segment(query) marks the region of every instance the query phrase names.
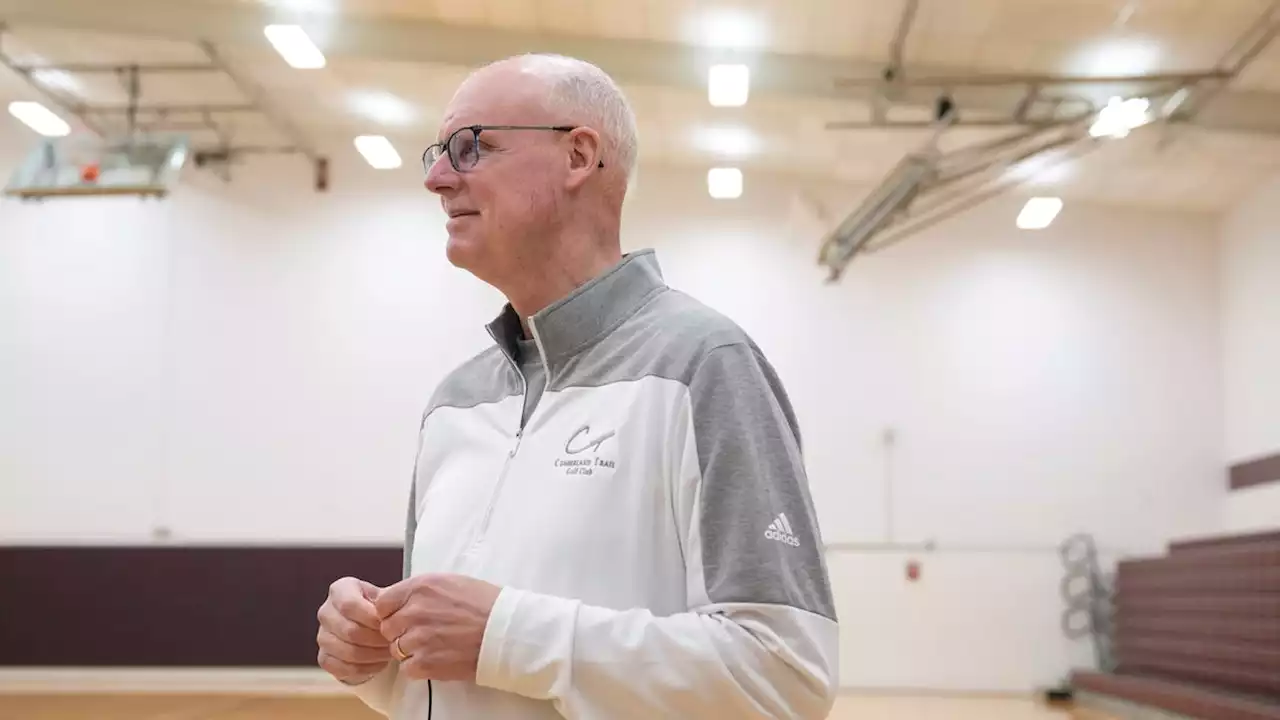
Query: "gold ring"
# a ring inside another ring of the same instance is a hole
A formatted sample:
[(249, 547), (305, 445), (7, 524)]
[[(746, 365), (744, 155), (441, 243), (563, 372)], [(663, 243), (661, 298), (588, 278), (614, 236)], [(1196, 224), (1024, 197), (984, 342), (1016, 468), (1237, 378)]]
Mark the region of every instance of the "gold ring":
[(400, 639), (398, 636), (392, 643), (393, 651), (399, 661), (402, 662), (406, 661), (412, 656), (405, 653), (400, 646)]

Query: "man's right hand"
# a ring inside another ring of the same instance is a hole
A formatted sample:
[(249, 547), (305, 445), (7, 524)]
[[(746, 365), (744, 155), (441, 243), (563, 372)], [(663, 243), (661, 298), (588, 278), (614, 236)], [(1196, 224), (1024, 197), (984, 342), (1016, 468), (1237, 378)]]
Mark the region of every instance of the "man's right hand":
[(389, 641), (379, 632), (381, 621), (376, 612), (374, 603), (381, 591), (377, 586), (353, 577), (344, 577), (331, 584), (326, 602), (318, 609), (319, 630), (317, 637), (319, 666), (344, 684), (357, 684), (366, 681), (379, 672), (391, 661)]

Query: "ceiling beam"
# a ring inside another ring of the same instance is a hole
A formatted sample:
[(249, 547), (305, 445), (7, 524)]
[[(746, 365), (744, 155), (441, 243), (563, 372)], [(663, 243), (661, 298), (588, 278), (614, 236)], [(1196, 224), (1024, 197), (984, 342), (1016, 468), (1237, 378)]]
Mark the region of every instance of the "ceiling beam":
[[(147, 36), (190, 42), (207, 41), (230, 50), (271, 52), (261, 30), (269, 23), (292, 22), (304, 27), (329, 58), (434, 63), (473, 67), (504, 57), (531, 51), (559, 52), (596, 63), (624, 84), (634, 83), (705, 91), (707, 68), (716, 62), (744, 62), (752, 66), (752, 94), (841, 99), (870, 104), (881, 80), (885, 61), (695, 47), (679, 43), (543, 34), (451, 25), (435, 21), (351, 15), (338, 16), (289, 12), (257, 3), (196, 0), (5, 0), (1, 21), (8, 21), (19, 36), (24, 25)], [(1280, 94), (1226, 90), (1196, 117), (1194, 125), (1217, 129), (1280, 133)], [(958, 107), (1012, 112), (1025, 94), (1025, 88), (996, 86), (954, 96)], [(943, 67), (911, 66), (909, 78), (984, 78), (983, 74)], [(937, 98), (935, 89), (906, 89), (900, 102), (929, 108)]]

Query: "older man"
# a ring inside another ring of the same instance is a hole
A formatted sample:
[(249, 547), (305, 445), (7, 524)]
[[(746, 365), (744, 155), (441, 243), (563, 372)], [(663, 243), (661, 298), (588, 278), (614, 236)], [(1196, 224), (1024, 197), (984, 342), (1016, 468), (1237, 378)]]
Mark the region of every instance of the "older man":
[(495, 344), (444, 378), (422, 418), (406, 533), (404, 581), (384, 589), (351, 577), (336, 581), (319, 613), (319, 664), (376, 709), (397, 718), (441, 720), (825, 718), (837, 683), (838, 629), (815, 514), (807, 487), (797, 424), (783, 387), (758, 347), (734, 323), (665, 284), (653, 252), (621, 253), (619, 219), (637, 151), (634, 116), (609, 76), (585, 62), (554, 56), (522, 56), (481, 68), (463, 83), (447, 108), (438, 142), (426, 152), (427, 189), (440, 196), (447, 215), (448, 259), (503, 292), (509, 303), (488, 328)]

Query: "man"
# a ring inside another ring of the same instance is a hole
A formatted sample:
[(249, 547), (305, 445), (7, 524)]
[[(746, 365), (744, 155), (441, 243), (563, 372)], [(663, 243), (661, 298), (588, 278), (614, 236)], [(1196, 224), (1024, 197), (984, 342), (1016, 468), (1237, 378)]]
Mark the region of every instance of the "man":
[(837, 686), (838, 629), (794, 415), (782, 385), (756, 345), (734, 323), (664, 284), (653, 253), (621, 254), (619, 218), (636, 156), (635, 120), (621, 92), (598, 67), (557, 56), (522, 56), (482, 68), (464, 82), (448, 106), (437, 144), (427, 151), (427, 188), (440, 196), (447, 215), (448, 258), (501, 291), (510, 302), (488, 329), (496, 344), (450, 374), (434, 393), (422, 420), (405, 541), (405, 581), (384, 589), (351, 577), (336, 581), (319, 613), (319, 663), (372, 707), (395, 718), (439, 720), (825, 718)]

